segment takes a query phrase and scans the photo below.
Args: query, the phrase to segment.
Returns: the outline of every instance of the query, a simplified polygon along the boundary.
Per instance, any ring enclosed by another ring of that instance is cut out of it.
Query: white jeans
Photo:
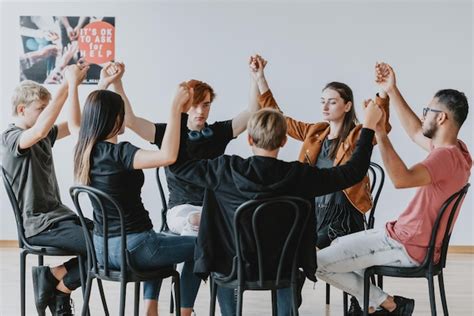
[[[183,205],[178,205],[172,208],[167,211],[167,222],[168,226],[172,232],[180,235],[187,236],[198,236],[199,225],[194,225],[192,219],[194,216],[201,215],[202,210],[202,206],[196,206],[188,204],[181,204]]]
[[[330,246],[317,252],[318,269],[316,273],[317,277],[334,286],[356,297],[361,304],[363,303],[364,280],[363,274],[364,269],[376,265],[384,265],[400,267],[413,267],[419,265],[409,257],[403,245],[387,235],[385,229],[370,229],[372,230],[363,231],[340,237],[333,241]],[[376,308],[387,299],[388,294],[372,284],[370,284],[369,306]]]

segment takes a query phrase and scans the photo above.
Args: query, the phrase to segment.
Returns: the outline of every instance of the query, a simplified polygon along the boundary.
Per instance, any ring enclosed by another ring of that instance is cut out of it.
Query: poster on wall
[[[101,68],[106,63],[115,59],[115,17],[81,16],[20,16],[20,26],[21,50],[19,59],[20,63],[20,81],[27,80],[32,80],[39,83],[50,84],[60,84],[63,79],[63,71],[66,66],[72,64],[86,62],[91,66],[83,84],[94,84],[98,82]]]

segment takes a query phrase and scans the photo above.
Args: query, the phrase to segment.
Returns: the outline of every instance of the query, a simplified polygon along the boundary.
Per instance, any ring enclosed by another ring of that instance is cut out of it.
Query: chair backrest
[[[369,171],[370,182],[371,184],[370,190],[372,197],[373,201],[372,205],[367,222],[367,228],[369,229],[374,228],[376,207],[382,190],[384,185],[385,179],[385,173],[383,168],[378,164],[374,162],[370,162]]]
[[[161,182],[160,173],[160,169],[164,169],[162,168],[156,168],[156,179],[159,191],[162,204],[161,217],[161,225],[160,230],[161,232],[165,231],[169,231],[169,228],[167,222],[167,212],[168,210],[167,205],[167,201],[164,192],[163,186]]]
[[[277,287],[281,279],[288,279],[295,276],[298,260],[300,243],[311,212],[311,206],[309,202],[297,197],[284,196],[273,198],[248,201],[239,206],[234,216],[234,240],[237,257],[237,276],[241,285],[250,280],[253,281],[258,280],[260,286],[269,281],[273,282]]]
[[[444,268],[446,263],[448,247],[456,216],[470,185],[469,182],[460,190],[449,197],[441,207],[433,227],[426,257],[424,261],[420,267],[427,268],[431,270],[435,268]],[[442,232],[442,242],[439,262],[435,262],[437,236],[439,235],[441,227],[441,220],[447,216],[447,223]]]
[[[120,249],[121,259],[121,265],[120,270],[123,277],[126,277],[126,274],[130,267],[129,262],[129,254],[127,248],[127,244],[124,217],[124,213],[120,205],[111,197],[107,194],[95,188],[88,186],[72,186],[69,191],[74,204],[81,222],[86,243],[89,261],[95,273],[99,273],[99,268],[103,269],[103,273],[108,277],[110,273],[108,255],[108,220],[109,216],[104,207],[104,202],[105,202],[113,206],[113,209],[117,212],[120,222],[120,231],[121,245]],[[79,198],[82,193],[86,194],[95,207],[95,211],[99,211],[103,221],[102,227],[103,237],[103,267],[99,266],[99,265],[95,251],[92,233],[88,230],[83,212],[79,200]]]
[[[26,245],[31,247],[25,238],[24,231],[22,213],[19,207],[19,205],[11,184],[6,171],[1,164],[1,175],[3,180],[4,186],[11,204],[14,214],[16,222],[17,228],[19,247],[22,248]]]

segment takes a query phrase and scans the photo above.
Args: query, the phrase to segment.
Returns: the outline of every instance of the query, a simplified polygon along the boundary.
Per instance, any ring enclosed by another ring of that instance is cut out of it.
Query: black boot
[[[33,287],[35,300],[36,308],[39,315],[44,315],[47,306],[50,299],[54,296],[54,292],[56,287],[59,282],[53,275],[50,270],[49,266],[36,266],[32,268]]]
[[[74,315],[73,308],[74,307],[73,302],[69,294],[64,293],[56,289],[54,303],[49,307],[54,309],[53,315],[56,316],[72,316]]]

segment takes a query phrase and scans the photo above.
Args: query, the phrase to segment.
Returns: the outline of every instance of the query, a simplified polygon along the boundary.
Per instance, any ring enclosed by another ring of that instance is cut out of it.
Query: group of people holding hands
[[[314,213],[310,243],[314,246],[314,271],[303,271],[312,280],[318,278],[352,295],[349,315],[360,315],[359,303],[363,297],[363,269],[375,265],[389,265],[405,267],[420,265],[425,256],[434,221],[443,202],[468,182],[472,160],[465,144],[456,137],[468,113],[467,97],[461,92],[450,88],[438,91],[424,110],[420,119],[405,101],[397,86],[394,69],[386,63],[375,64],[375,82],[380,91],[374,98],[363,101],[364,120],[359,124],[352,89],[342,82],[330,82],[321,90],[320,107],[324,121],[315,123],[299,121],[284,114],[284,107],[275,100],[265,76],[266,60],[258,55],[249,58],[250,97],[249,106],[232,119],[208,124],[208,116],[216,93],[210,85],[194,79],[178,85],[166,122],[155,123],[136,115],[126,94],[122,78],[125,72],[125,64],[117,62],[107,64],[101,71],[98,89],[90,93],[81,109],[78,88],[90,67],[86,64],[66,66],[63,82],[53,98],[44,86],[25,80],[15,89],[12,101],[14,122],[3,132],[1,140],[2,165],[8,176],[21,208],[26,237],[31,244],[54,246],[86,255],[86,246],[80,224],[74,212],[61,202],[53,161],[52,148],[57,140],[72,134],[78,136],[74,151],[74,178],[77,183],[91,186],[110,195],[124,210],[128,246],[133,263],[138,268],[147,270],[173,264],[184,263],[181,270],[181,315],[191,315],[201,281],[200,272],[227,272],[232,262],[228,260],[210,264],[205,256],[212,247],[212,239],[231,237],[212,234],[199,227],[201,223],[212,221],[216,209],[231,219],[239,205],[248,200],[289,195],[303,198],[312,202]],[[385,169],[396,188],[417,188],[416,194],[398,218],[383,227],[365,230],[365,214],[372,208],[372,201],[367,173],[374,144],[379,148]],[[57,267],[33,267],[33,276],[36,308],[41,315],[49,305],[53,315],[71,315],[70,293],[80,286],[79,262],[74,258]],[[169,193],[167,222],[173,235],[156,232],[141,197],[145,169],[165,167]],[[429,153],[426,159],[408,168],[390,141],[389,102],[411,139]],[[369,312],[374,315],[412,315],[415,303],[413,299],[390,295],[374,285],[370,285]],[[120,267],[120,223],[112,205],[105,204],[105,210],[111,214],[108,225],[108,251],[111,268]],[[143,282],[146,315],[157,315],[161,280]],[[253,155],[246,159],[236,155],[224,155],[227,144],[246,130]],[[289,162],[278,160],[278,152],[287,142],[287,135],[303,143],[297,161]],[[232,289],[219,288],[218,297],[222,315],[236,314],[236,297]],[[93,204],[95,216],[90,226],[98,259],[102,259],[103,231],[97,205]],[[118,138],[127,127],[146,141],[156,145],[154,150],[143,149]],[[290,315],[291,291],[282,288],[278,293],[278,315]],[[67,122],[55,123],[64,105],[68,109]],[[312,95],[309,104],[317,102]]]

